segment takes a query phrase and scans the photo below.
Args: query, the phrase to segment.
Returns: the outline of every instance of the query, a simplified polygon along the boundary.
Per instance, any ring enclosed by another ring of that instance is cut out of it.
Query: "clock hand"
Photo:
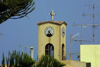
[[[64,31],[63,33],[65,33]]]
[[[48,34],[50,34],[50,30],[49,29]]]

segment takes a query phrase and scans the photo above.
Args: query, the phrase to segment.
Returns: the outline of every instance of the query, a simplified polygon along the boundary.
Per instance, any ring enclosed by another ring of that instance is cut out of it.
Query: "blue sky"
[[[25,50],[24,46],[20,47],[20,49],[18,45],[34,45],[34,59],[37,60],[38,50],[38,27],[37,23],[41,21],[49,21],[51,20],[51,16],[49,14],[51,11],[51,9],[55,11],[54,12],[57,14],[54,16],[54,21],[64,21],[68,24],[66,28],[67,28],[67,34],[66,32],[67,37],[66,42],[67,42],[66,46],[67,50],[67,54],[69,54],[70,46],[70,35],[75,34],[79,32],[81,32],[81,28],[77,26],[74,27],[73,24],[92,24],[93,22],[93,18],[91,16],[87,16],[83,17],[82,15],[83,13],[87,14],[91,14],[93,13],[92,4],[99,4],[100,2],[99,0],[90,0],[92,1],[86,0],[54,0],[34,0],[35,2],[35,10],[29,14],[27,16],[29,17],[25,17],[20,19],[9,19],[0,25],[0,33],[3,33],[3,35],[0,35],[0,63],[1,65],[2,57],[2,51],[7,57],[9,49],[11,51],[15,50],[20,51],[25,51]],[[82,38],[86,40],[90,40],[92,42],[83,42],[83,44],[92,44],[93,37],[92,31],[93,33],[93,28],[92,26],[88,26],[84,28],[83,28],[82,32],[83,32]],[[72,41],[72,53],[78,53],[80,52],[80,42],[78,42]],[[100,26],[96,27],[95,28],[95,44],[100,44],[100,40],[99,42],[100,36],[99,37],[100,31]],[[100,14],[100,8],[99,10],[100,5],[95,5],[95,9],[94,13],[96,14]],[[96,24],[100,24],[100,16],[96,16],[94,21]],[[72,60],[80,60],[78,59],[77,58],[77,54],[76,55],[72,55]],[[26,51],[29,55],[30,54],[29,47],[28,47]],[[76,39],[80,39],[81,36],[79,34],[76,38]],[[67,55],[67,60],[69,60],[69,55]],[[90,2],[91,6],[90,7],[86,5],[89,5]]]

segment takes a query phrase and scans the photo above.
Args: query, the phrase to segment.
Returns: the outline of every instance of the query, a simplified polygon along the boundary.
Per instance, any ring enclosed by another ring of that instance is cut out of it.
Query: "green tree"
[[[6,57],[6,59],[7,67],[8,67],[9,62],[9,58]]]
[[[47,56],[42,56],[38,63],[37,63],[36,67],[61,67],[66,65],[60,62],[56,59],[50,56],[45,55]]]
[[[2,23],[8,19],[10,18],[11,19],[16,19],[23,18],[24,17],[35,9],[35,7],[33,7],[35,3],[35,2],[32,1],[34,0],[0,0],[0,23]]]
[[[12,53],[9,51],[8,58],[6,58],[7,65],[8,64],[10,64],[6,66],[8,67],[32,67],[35,62],[27,53],[23,53],[22,51],[22,53],[18,52],[17,53],[15,49]],[[5,58],[3,61],[4,63]]]
[[[2,63],[3,67],[5,67],[5,61],[4,52],[2,56],[3,58]]]

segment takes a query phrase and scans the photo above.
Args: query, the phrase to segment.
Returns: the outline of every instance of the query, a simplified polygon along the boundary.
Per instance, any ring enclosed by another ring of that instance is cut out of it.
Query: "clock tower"
[[[40,22],[36,25],[38,25],[38,59],[43,55],[49,55],[59,60],[66,60],[66,29],[67,23],[63,21],[53,21],[53,15],[55,15],[55,12],[54,14],[52,10],[50,14],[51,16],[51,21],[44,21]]]

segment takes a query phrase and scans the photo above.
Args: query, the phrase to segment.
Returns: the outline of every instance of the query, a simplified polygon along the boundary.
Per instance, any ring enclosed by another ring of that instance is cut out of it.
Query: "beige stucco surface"
[[[100,45],[81,45],[80,48],[80,61],[85,61],[83,62],[91,63],[91,67],[100,67]]]
[[[63,59],[62,58],[62,44],[64,44],[64,56],[66,57],[66,25],[64,24],[60,25],[48,23],[43,24],[39,25],[38,26],[38,59],[44,54],[45,56],[45,46],[49,43],[51,43],[54,47],[54,58],[58,59],[59,60]],[[47,37],[45,34],[45,29],[48,27],[52,27],[54,29],[54,33],[52,37]],[[65,28],[65,35],[63,38],[62,36],[62,32],[61,34],[62,30],[62,26],[63,27]]]
[[[61,62],[67,65],[63,66],[64,67],[86,67],[86,63],[84,62],[73,60],[62,60]]]

